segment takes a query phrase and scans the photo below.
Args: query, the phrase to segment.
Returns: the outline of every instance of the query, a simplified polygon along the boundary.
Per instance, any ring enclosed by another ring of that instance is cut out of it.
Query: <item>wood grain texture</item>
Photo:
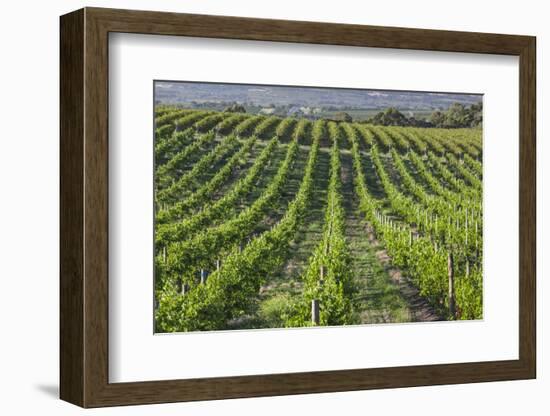
[[[83,153],[84,123],[83,104],[84,80],[83,76],[84,62],[84,11],[78,11],[61,19],[60,26],[61,33],[60,42],[60,218],[60,398],[79,405],[84,405],[83,378],[85,371],[83,356],[84,343],[83,312],[84,297],[83,282],[83,256],[84,252],[83,203],[84,188],[83,183],[84,162]]]
[[[535,37],[381,27],[136,11],[88,8],[61,17],[61,317],[61,398],[84,407],[90,407],[343,391],[366,389],[523,379],[536,376],[535,292],[535,225],[536,221],[535,166]],[[130,383],[108,383],[108,66],[108,32],[117,32],[287,42],[514,55],[520,56],[520,268],[519,272],[520,298],[520,356],[518,360],[471,363],[315,372]]]
[[[520,98],[519,111],[520,115],[519,148],[520,173],[519,184],[519,236],[520,240],[519,249],[519,284],[520,326],[519,330],[520,342],[520,359],[528,369],[532,378],[536,378],[536,41],[533,37],[520,54]]]
[[[106,30],[114,32],[135,33],[249,40],[305,43],[352,46],[443,51],[518,55],[529,42],[530,37],[524,36],[481,33],[388,27],[282,20],[156,12],[93,8],[86,8],[87,15],[100,22]]]
[[[85,89],[85,109],[84,150],[85,168],[84,184],[86,191],[84,196],[85,228],[84,286],[86,295],[84,307],[85,314],[84,329],[86,337],[84,358],[86,366],[84,382],[85,406],[98,401],[103,387],[108,383],[108,32],[101,27],[101,21],[95,18],[85,9],[85,49],[84,54],[86,65],[84,69]]]

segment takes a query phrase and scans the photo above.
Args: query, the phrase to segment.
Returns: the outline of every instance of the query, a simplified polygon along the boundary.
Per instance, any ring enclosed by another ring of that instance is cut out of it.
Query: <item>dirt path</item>
[[[288,260],[284,266],[269,275],[269,279],[260,289],[257,305],[252,315],[242,317],[238,320],[231,323],[232,328],[272,328],[284,326],[284,319],[283,315],[291,303],[302,295],[302,283],[301,274],[307,266],[309,258],[322,237],[327,188],[328,184],[329,155],[327,149],[320,149],[314,177],[314,185],[310,207],[302,223],[299,227],[296,237],[290,244]],[[310,146],[303,146],[300,151],[302,155],[295,168],[288,186],[285,190],[285,194],[281,199],[282,203],[275,214],[280,218],[284,213],[284,209],[293,198],[303,178],[302,173],[310,150]]]
[[[300,226],[295,240],[290,243],[289,259],[282,269],[275,273],[261,290],[261,296],[264,301],[282,294],[289,296],[297,296],[301,294],[302,282],[300,276],[307,266],[309,258],[322,237],[328,178],[329,155],[327,149],[321,148],[319,152],[314,178],[314,186],[311,198],[311,204],[305,217],[303,222]]]
[[[419,296],[418,291],[402,275],[400,271],[392,267],[390,258],[381,244],[375,239],[372,231],[359,211],[358,201],[353,190],[352,161],[350,152],[342,151],[342,174],[344,205],[346,212],[346,236],[353,260],[353,267],[358,289],[357,300],[357,309],[358,319],[362,324],[440,320],[427,303]]]

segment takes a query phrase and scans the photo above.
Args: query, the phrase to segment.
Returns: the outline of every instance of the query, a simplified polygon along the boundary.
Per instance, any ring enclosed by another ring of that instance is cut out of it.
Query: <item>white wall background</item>
[[[0,89],[1,128],[0,181],[3,197],[0,208],[0,316],[2,327],[0,350],[0,408],[4,414],[25,414],[33,412],[60,415],[79,414],[83,410],[58,400],[58,147],[58,123],[59,53],[58,16],[82,6],[96,6],[303,20],[536,35],[538,39],[538,252],[538,311],[539,349],[538,380],[404,389],[161,405],[87,411],[88,414],[119,415],[250,415],[311,414],[323,415],[344,414],[381,414],[436,415],[444,412],[446,416],[471,414],[528,415],[546,415],[550,406],[550,362],[545,355],[549,332],[542,331],[550,310],[543,305],[543,299],[550,299],[549,287],[543,280],[549,262],[544,257],[544,244],[550,237],[548,222],[543,222],[542,213],[550,208],[547,195],[542,191],[550,171],[541,165],[550,162],[550,147],[543,139],[544,102],[550,101],[545,62],[550,54],[550,29],[545,3],[536,0],[487,2],[465,0],[448,5],[440,1],[419,1],[364,2],[341,0],[337,2],[281,0],[271,2],[198,0],[186,1],[157,0],[89,1],[54,0],[47,2],[20,1],[4,3],[0,17],[1,42]]]

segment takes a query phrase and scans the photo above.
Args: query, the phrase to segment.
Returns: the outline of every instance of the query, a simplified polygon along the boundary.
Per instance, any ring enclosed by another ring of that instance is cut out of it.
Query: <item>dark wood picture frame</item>
[[[343,391],[369,389],[526,379],[536,378],[536,254],[536,150],[535,146],[536,108],[536,38],[524,36],[428,30],[246,18],[91,8],[86,8],[62,16],[60,20],[60,77],[61,145],[60,190],[60,395],[62,399],[83,407],[91,407]],[[519,141],[520,180],[519,185],[519,359],[515,360],[281,374],[123,383],[109,383],[108,372],[108,35],[115,32],[355,46],[510,55],[519,56],[520,76],[519,112],[520,116]]]

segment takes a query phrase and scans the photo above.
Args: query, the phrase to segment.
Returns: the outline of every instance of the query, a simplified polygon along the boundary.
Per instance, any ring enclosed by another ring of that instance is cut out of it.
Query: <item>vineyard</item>
[[[482,318],[482,142],[480,129],[451,129],[373,126],[369,124],[186,109],[158,106],[155,117],[155,332],[169,332],[362,324],[446,320],[469,320]]]

